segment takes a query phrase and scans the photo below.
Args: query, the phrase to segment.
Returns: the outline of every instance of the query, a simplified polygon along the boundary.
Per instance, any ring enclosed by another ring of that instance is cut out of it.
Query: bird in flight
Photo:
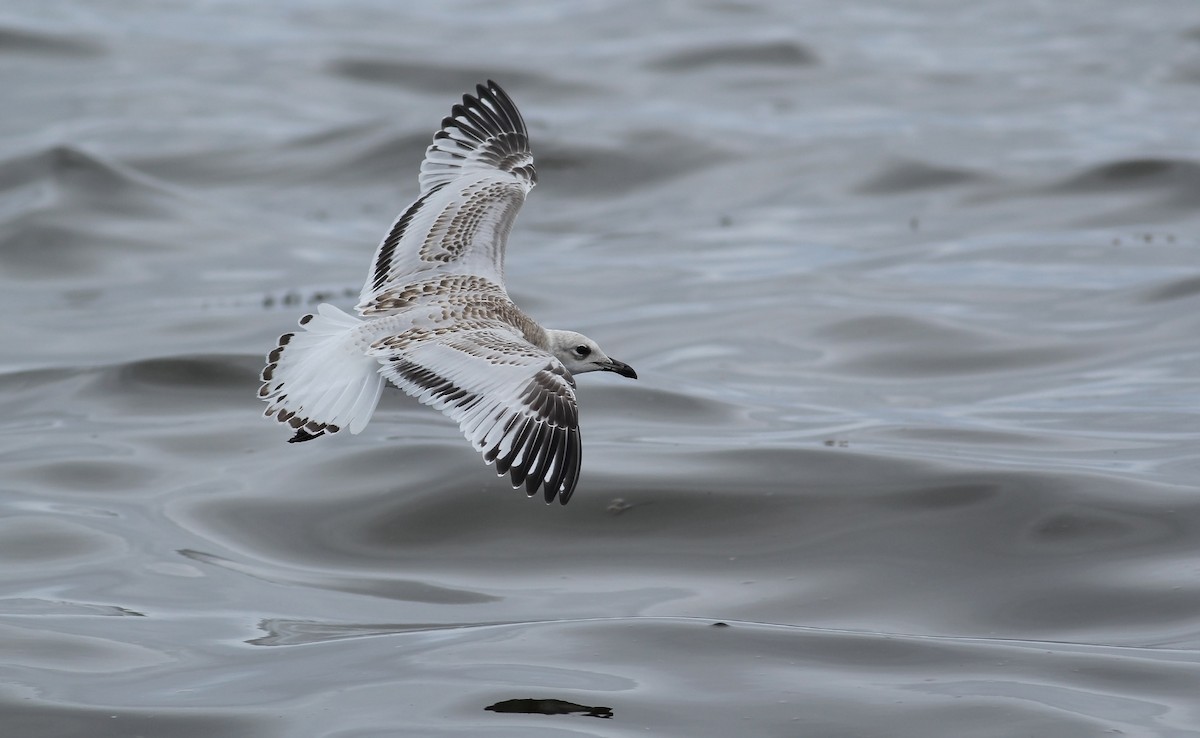
[[[582,453],[574,375],[592,371],[610,371],[632,379],[638,376],[629,365],[609,357],[595,341],[577,332],[544,328],[513,304],[504,286],[504,257],[507,238],[520,208],[538,180],[523,118],[507,94],[491,80],[454,106],[434,136],[419,170],[420,196],[398,217],[376,251],[354,316],[326,303],[299,321],[302,330],[281,336],[263,371],[259,397],[269,405],[264,414],[288,425],[294,432],[289,442],[305,442],[347,429],[354,435],[362,431],[375,411],[386,381],[456,421],[466,438],[499,473],[532,496],[541,491],[546,502],[568,503],[579,478]]]

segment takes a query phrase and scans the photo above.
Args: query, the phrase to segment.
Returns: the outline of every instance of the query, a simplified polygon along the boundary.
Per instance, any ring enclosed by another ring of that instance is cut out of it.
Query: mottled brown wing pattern
[[[477,87],[477,96],[465,95],[462,104],[455,105],[428,149],[420,173],[421,196],[399,216],[377,249],[358,306],[359,312],[378,311],[378,297],[413,280],[425,272],[468,272],[489,276],[502,284],[504,252],[508,234],[529,191],[537,179],[524,122],[513,103],[499,86],[491,81]]]

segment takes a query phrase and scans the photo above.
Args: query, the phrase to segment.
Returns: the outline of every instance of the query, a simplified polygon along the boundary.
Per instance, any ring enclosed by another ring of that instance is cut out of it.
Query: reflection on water
[[[981,2],[950,15],[919,2],[809,7],[770,2],[653,8],[607,0],[552,10],[537,5],[393,7],[355,1],[329,6],[223,8],[114,7],[103,18],[81,5],[60,16],[19,8],[0,21],[0,75],[8,103],[0,128],[0,297],[8,315],[0,361],[0,658],[9,668],[0,695],[0,734],[28,736],[561,735],[1196,735],[1200,593],[1196,586],[1199,288],[1195,138],[1199,14],[1185,1],[1102,9]],[[416,170],[434,127],[461,93],[488,76],[500,81],[526,112],[541,177],[512,235],[507,278],[515,300],[546,326],[576,326],[639,368],[638,386],[594,375],[581,379],[584,480],[568,508],[531,502],[483,468],[451,423],[392,392],[367,433],[296,447],[260,417],[256,377],[274,338],[291,327],[297,305],[353,302],[367,255],[416,187]]]

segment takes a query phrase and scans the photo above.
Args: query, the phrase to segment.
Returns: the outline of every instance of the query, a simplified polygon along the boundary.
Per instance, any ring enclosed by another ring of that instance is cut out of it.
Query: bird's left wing
[[[477,87],[475,96],[464,95],[462,103],[454,106],[428,148],[420,171],[421,196],[401,214],[377,249],[356,309],[363,315],[387,313],[390,294],[417,280],[443,273],[472,274],[502,285],[505,243],[518,212],[537,179],[525,124],[517,108],[500,86],[491,81]]]
[[[499,475],[509,474],[515,488],[523,485],[531,497],[541,488],[547,503],[556,497],[565,505],[577,484],[581,462],[581,446],[574,378],[554,356],[531,344],[509,326],[500,325],[441,333],[419,327],[374,342],[371,351],[383,365],[381,372],[402,390],[457,421],[464,435],[489,464],[495,463]]]

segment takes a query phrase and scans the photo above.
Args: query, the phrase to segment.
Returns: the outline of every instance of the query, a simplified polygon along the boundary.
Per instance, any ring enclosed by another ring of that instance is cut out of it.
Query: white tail
[[[366,345],[354,329],[363,322],[329,304],[321,304],[316,315],[306,315],[300,321],[303,331],[281,336],[277,346],[268,356],[268,364],[262,373],[263,384],[259,392],[259,397],[270,404],[264,415],[289,424],[296,432],[289,442],[305,441],[346,428],[356,435],[364,428],[375,410],[385,383],[378,360],[365,354]]]

